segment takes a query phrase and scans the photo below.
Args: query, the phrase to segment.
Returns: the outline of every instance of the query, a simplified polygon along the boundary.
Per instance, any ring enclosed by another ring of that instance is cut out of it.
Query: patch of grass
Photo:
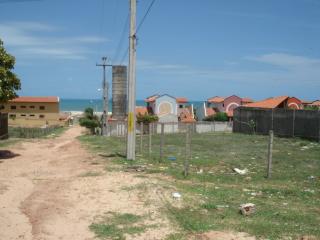
[[[136,215],[127,213],[122,214],[116,213],[109,213],[103,217],[101,221],[94,223],[89,226],[90,230],[94,232],[97,237],[103,239],[122,240],[126,239],[124,235],[132,235],[139,234],[145,231],[150,226],[142,224],[143,216]]]
[[[91,177],[100,176],[103,174],[100,172],[89,172],[91,171],[84,173],[79,175],[79,177]]]
[[[58,127],[38,128],[29,128],[13,127],[9,127],[9,137],[16,138],[51,138],[60,136],[67,128],[65,127]]]
[[[17,139],[6,139],[4,140],[0,140],[0,148],[6,147],[14,144],[20,141]]]
[[[147,152],[137,155],[136,161],[128,161],[117,153],[125,154],[125,140],[120,138],[103,138],[95,136],[83,136],[79,139],[95,152],[113,157],[105,157],[106,162],[116,164],[123,167],[141,165],[146,167],[145,173],[140,171],[139,175],[151,177],[155,174],[162,176],[167,185],[173,187],[182,194],[182,208],[167,203],[165,214],[185,233],[194,233],[212,230],[244,231],[261,238],[279,239],[285,236],[294,239],[304,235],[311,235],[320,238],[320,190],[320,144],[303,139],[293,138],[274,138],[272,179],[266,179],[268,136],[250,135],[227,133],[192,134],[191,146],[192,156],[190,160],[190,173],[188,177],[183,177],[183,169],[185,154],[185,134],[165,134],[164,158],[160,160],[159,155],[160,135],[154,135],[152,139],[152,153],[150,157]],[[256,204],[257,212],[248,218],[239,214],[239,205],[248,202]],[[242,169],[247,168],[249,172],[245,175],[238,175],[232,169],[236,167]],[[143,149],[148,149],[146,136],[143,143]],[[171,156],[175,157],[176,161],[168,160]]]

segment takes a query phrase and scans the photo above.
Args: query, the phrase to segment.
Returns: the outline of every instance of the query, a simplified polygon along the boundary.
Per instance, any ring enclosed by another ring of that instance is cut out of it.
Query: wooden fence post
[[[164,140],[164,123],[161,123],[161,129],[160,144],[160,162],[161,162],[163,158],[163,154]]]
[[[296,136],[295,135],[295,118],[296,112],[294,108],[293,111],[293,121],[292,125],[293,125],[292,133],[292,137]]]
[[[189,172],[189,165],[190,151],[191,153],[190,146],[190,127],[188,124],[186,134],[186,146],[185,153],[184,170],[184,175],[185,177],[188,176]]]
[[[152,149],[152,129],[153,123],[149,123],[149,140],[148,144],[149,152],[149,157],[151,157]]]
[[[267,174],[267,178],[271,178],[272,168],[272,155],[273,145],[273,141],[274,135],[273,130],[270,130],[269,132],[269,136],[268,153],[268,157]]]
[[[142,156],[143,146],[143,122],[141,122],[140,125],[140,153]]]

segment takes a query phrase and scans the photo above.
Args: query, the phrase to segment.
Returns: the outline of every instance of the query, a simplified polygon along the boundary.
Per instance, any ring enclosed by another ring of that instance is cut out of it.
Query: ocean
[[[84,109],[90,107],[94,109],[94,111],[98,112],[102,112],[102,100],[98,99],[66,99],[62,98],[61,100],[60,98],[60,111],[84,111]],[[136,103],[137,106],[146,106],[144,100],[137,100]],[[193,103],[195,108],[201,105],[204,102],[198,101],[193,101],[189,103]],[[109,111],[112,111],[112,104],[110,100],[109,103]]]

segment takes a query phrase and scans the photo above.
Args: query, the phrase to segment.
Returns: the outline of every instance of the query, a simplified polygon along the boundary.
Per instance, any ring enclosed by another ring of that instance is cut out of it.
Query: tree
[[[91,132],[91,134],[95,134],[95,129],[98,127],[100,127],[100,123],[98,117],[99,116],[94,115],[93,109],[91,108],[86,108],[84,111],[84,117],[79,119],[79,122],[81,126],[88,128]]]
[[[146,113],[143,116],[140,112],[137,116],[137,123],[141,123],[141,122],[145,124],[148,124],[153,122],[157,122],[159,119],[157,115],[150,115]]]
[[[6,52],[6,51],[3,45],[3,42],[0,38],[0,102],[6,102],[18,96],[16,93],[17,90],[20,90],[21,86],[20,79],[11,71],[14,69],[15,61],[15,57]]]
[[[211,115],[205,118],[204,121],[216,121],[223,122],[228,121],[228,117],[226,113],[224,112],[219,112],[213,115]]]

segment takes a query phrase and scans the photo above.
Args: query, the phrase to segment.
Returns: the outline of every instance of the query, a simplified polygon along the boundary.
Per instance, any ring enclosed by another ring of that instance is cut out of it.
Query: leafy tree
[[[309,106],[305,106],[304,109],[305,110],[317,110],[320,108],[318,106],[314,106],[308,105]]]
[[[159,121],[157,120],[159,119],[157,115],[152,115],[146,114],[142,115],[140,112],[137,116],[137,123],[141,123],[141,122],[145,124],[149,124],[148,123]]]
[[[80,126],[86,127],[86,128],[90,130],[91,134],[95,134],[95,129],[98,127],[100,127],[100,122],[98,118],[98,116],[94,115],[94,112],[92,108],[86,108],[84,111],[84,117],[79,119]]]
[[[224,112],[219,112],[213,115],[211,115],[205,118],[204,121],[218,121],[223,122],[228,121],[228,117],[226,113]]]
[[[11,55],[7,53],[3,45],[3,42],[0,38],[0,102],[7,102],[7,101],[17,97],[16,91],[21,89],[21,85],[20,80],[12,71],[14,68],[15,62],[15,58]]]

